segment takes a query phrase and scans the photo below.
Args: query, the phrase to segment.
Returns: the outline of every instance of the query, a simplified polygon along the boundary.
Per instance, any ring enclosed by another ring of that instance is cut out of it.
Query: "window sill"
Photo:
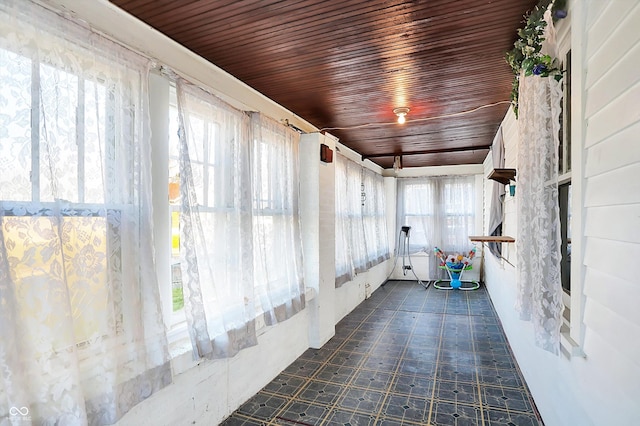
[[[201,359],[193,360],[193,351],[191,341],[188,332],[186,320],[179,323],[175,324],[167,334],[169,345],[169,352],[173,374],[175,375],[180,374],[200,364]],[[258,314],[256,318],[256,335],[260,336],[266,333],[272,326],[267,326],[264,321],[263,315]],[[305,300],[308,302],[316,298],[317,294],[316,290],[312,288],[305,288]]]
[[[586,358],[586,354],[585,354],[580,346],[570,337],[569,327],[564,323],[561,328],[560,341],[560,345],[562,354],[568,359],[579,357],[582,358]]]

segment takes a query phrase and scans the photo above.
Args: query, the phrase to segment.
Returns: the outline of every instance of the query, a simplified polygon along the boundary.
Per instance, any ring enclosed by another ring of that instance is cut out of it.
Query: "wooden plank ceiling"
[[[403,167],[482,163],[499,125],[509,106],[504,103],[459,116],[434,118],[459,113],[509,99],[512,75],[503,58],[516,39],[516,30],[522,26],[523,15],[536,4],[537,0],[413,0],[285,0],[218,1],[206,0],[111,0],[117,5],[318,127],[338,137],[340,142],[385,168],[392,168],[394,155],[402,155]],[[405,125],[396,124],[395,107],[410,107]]]

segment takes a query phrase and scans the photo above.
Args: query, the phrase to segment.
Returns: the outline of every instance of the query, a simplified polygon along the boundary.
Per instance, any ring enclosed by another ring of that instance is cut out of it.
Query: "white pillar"
[[[308,302],[309,316],[309,340],[311,348],[321,348],[335,333],[335,170],[334,163],[325,163],[320,161],[320,145],[324,143],[335,152],[335,139],[316,133],[301,136],[300,151],[300,206],[306,286],[315,292],[315,297]]]

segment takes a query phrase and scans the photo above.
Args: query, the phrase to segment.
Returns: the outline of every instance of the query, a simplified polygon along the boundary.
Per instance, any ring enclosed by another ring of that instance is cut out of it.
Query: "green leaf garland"
[[[506,53],[505,59],[514,73],[514,79],[512,85],[511,98],[512,108],[517,118],[518,114],[519,77],[523,69],[525,76],[537,75],[544,77],[552,76],[559,81],[563,76],[557,59],[541,53],[542,44],[544,40],[544,32],[547,24],[544,18],[544,13],[552,2],[552,15],[556,20],[566,17],[566,0],[540,0],[528,16],[525,16],[525,27],[518,29],[518,38],[514,44],[514,48]]]

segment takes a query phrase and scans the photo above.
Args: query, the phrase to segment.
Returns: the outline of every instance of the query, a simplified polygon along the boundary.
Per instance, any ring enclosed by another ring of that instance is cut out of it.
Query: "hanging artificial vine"
[[[551,11],[554,21],[566,17],[566,0],[541,0],[526,18],[524,27],[518,30],[518,38],[514,44],[514,48],[506,53],[505,58],[514,73],[514,78],[512,83],[511,100],[513,110],[517,119],[518,111],[519,79],[522,70],[526,76],[537,75],[543,77],[553,76],[558,82],[562,77],[562,72],[556,58],[541,53],[542,44],[544,40],[544,33],[547,23],[544,19],[544,13],[552,2],[553,4]]]

